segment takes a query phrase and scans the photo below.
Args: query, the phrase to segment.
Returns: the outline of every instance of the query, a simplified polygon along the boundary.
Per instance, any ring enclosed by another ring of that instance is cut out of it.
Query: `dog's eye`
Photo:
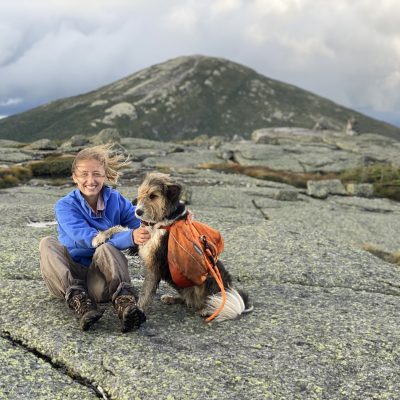
[[[149,197],[152,201],[153,200],[157,198],[158,196],[155,194],[150,194]]]

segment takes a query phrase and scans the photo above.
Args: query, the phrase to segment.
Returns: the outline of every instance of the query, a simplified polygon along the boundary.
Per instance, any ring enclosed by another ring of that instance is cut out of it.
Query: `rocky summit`
[[[235,321],[207,324],[191,309],[178,305],[164,305],[159,298],[172,290],[162,283],[145,322],[138,331],[124,334],[119,333],[118,320],[111,304],[103,304],[106,313],[93,330],[81,332],[74,316],[63,302],[50,297],[40,275],[38,245],[41,237],[57,234],[53,208],[55,201],[72,189],[68,176],[56,183],[51,176],[34,178],[21,185],[0,190],[1,228],[0,278],[0,335],[1,360],[0,399],[7,399],[222,399],[327,399],[398,399],[400,391],[400,266],[364,250],[367,242],[389,254],[399,250],[400,203],[378,195],[370,187],[348,187],[339,179],[311,180],[303,187],[204,168],[208,165],[225,163],[248,168],[255,166],[295,173],[322,175],[383,161],[399,168],[399,142],[377,135],[346,136],[337,132],[325,132],[322,136],[303,129],[286,129],[255,131],[252,140],[223,142],[216,140],[161,143],[137,138],[122,138],[116,146],[133,161],[124,173],[119,190],[129,198],[134,198],[142,173],[152,170],[169,172],[185,185],[185,198],[196,218],[220,230],[225,237],[225,249],[221,257],[234,277],[234,285],[249,291],[255,310]],[[94,142],[76,137],[61,145],[47,140],[24,146],[12,141],[1,141],[0,161],[4,169],[45,160],[58,154],[63,158]],[[143,269],[139,259],[132,257],[129,264],[131,278],[139,289],[143,280]]]
[[[232,137],[237,134],[247,139],[252,131],[259,128],[287,126],[311,129],[315,127],[340,131],[347,130],[362,133],[375,133],[400,139],[400,128],[376,120],[297,87],[268,78],[247,67],[224,59],[201,56],[188,56],[178,58],[144,69],[116,82],[85,94],[58,100],[34,109],[0,120],[0,138],[29,142],[40,138],[63,139],[79,134],[91,135],[107,128],[116,128],[121,136],[163,140],[189,139],[201,135]]]

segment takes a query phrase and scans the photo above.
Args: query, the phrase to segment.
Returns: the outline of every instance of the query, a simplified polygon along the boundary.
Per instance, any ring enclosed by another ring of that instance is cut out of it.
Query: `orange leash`
[[[210,322],[217,316],[218,316],[224,307],[226,302],[226,293],[220,272],[217,266],[216,257],[216,251],[209,243],[204,235],[200,235],[196,228],[191,223],[189,218],[186,220],[189,222],[191,229],[194,229],[198,234],[200,239],[203,244],[207,256],[206,263],[207,267],[209,271],[217,283],[221,291],[222,297],[222,302],[219,308],[210,316],[206,320],[206,322]]]
[[[213,276],[217,283],[221,291],[222,297],[222,302],[220,307],[210,316],[206,319],[206,322],[210,322],[212,320],[218,315],[219,315],[223,308],[224,308],[226,301],[226,293],[220,273],[220,272],[216,264],[213,267],[207,264],[209,270]]]

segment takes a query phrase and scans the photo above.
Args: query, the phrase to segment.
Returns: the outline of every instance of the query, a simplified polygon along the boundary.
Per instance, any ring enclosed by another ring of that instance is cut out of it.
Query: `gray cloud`
[[[60,0],[56,2],[48,0],[0,2],[0,115],[6,114],[55,99],[89,91],[146,67],[180,55],[199,54],[223,57],[246,65],[269,77],[297,85],[350,107],[393,121],[397,120],[400,103],[400,5],[390,0],[381,0],[379,4],[371,0],[233,0],[164,0]],[[12,99],[22,99],[18,105]]]

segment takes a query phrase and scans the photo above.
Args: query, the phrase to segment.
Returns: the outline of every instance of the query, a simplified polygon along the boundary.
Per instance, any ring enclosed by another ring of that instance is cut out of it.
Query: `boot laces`
[[[134,296],[132,295],[121,295],[115,298],[114,304],[119,316],[121,317],[126,307],[131,306],[136,306],[136,301]]]
[[[69,302],[69,306],[77,313],[82,315],[91,310],[95,310],[95,306],[93,300],[88,296],[87,296],[86,292],[83,291],[79,293],[74,295],[73,295]]]

